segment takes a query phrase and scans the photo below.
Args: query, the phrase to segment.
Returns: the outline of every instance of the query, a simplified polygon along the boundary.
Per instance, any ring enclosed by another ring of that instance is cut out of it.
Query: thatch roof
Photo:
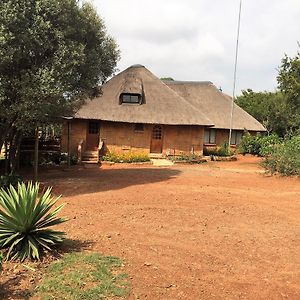
[[[177,125],[195,125],[212,126],[213,122],[205,115],[188,101],[179,95],[143,66],[139,65],[133,65],[112,78],[102,86],[102,95],[92,100],[88,100],[79,111],[75,114],[74,118],[91,119],[96,119],[108,121],[138,123],[162,124]],[[144,97],[143,104],[120,104],[120,95],[123,93],[138,93]]]
[[[182,97],[189,101],[189,102],[208,117],[214,124],[214,128],[227,129],[230,127],[230,117],[232,101],[231,97],[223,93],[214,85],[210,82],[172,81],[164,81],[166,84]],[[246,129],[252,131],[266,131],[262,124],[242,109],[238,105],[234,104],[233,117],[233,129],[238,130],[242,130]]]

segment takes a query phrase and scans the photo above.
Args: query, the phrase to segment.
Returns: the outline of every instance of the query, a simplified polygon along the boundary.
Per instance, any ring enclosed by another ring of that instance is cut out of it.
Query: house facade
[[[203,147],[220,145],[224,140],[228,139],[231,98],[221,93],[211,82],[197,82],[163,81],[158,78],[142,65],[133,65],[112,78],[102,86],[102,92],[101,96],[91,100],[87,100],[80,110],[71,118],[65,121],[62,138],[62,151],[69,151],[82,157],[95,155],[99,150],[103,154],[110,152],[118,153],[139,152],[162,156],[187,154],[194,153],[200,156],[203,152]],[[260,123],[236,105],[234,109],[232,143],[237,143],[244,129],[254,133],[266,130]]]

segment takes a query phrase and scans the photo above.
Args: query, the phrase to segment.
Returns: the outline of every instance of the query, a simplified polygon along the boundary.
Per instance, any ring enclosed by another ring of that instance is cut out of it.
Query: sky
[[[217,87],[221,87],[225,93],[232,94],[235,51],[239,4],[239,0],[91,0],[100,15],[104,20],[109,34],[115,38],[121,51],[121,58],[118,64],[118,70],[121,71],[134,64],[142,64],[158,77],[171,77],[177,80],[212,81]],[[236,90],[237,95],[249,87],[255,91],[275,91],[277,84],[276,78],[281,61],[285,53],[289,56],[295,56],[298,49],[297,42],[300,42],[300,0],[243,0],[242,7]]]

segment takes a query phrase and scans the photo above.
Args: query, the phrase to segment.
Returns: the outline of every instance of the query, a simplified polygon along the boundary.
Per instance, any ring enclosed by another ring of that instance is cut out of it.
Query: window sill
[[[214,143],[215,144],[211,144],[205,143],[204,146],[218,146]]]

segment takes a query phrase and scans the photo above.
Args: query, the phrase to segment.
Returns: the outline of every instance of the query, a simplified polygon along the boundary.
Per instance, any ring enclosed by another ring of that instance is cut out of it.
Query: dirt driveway
[[[166,168],[153,167],[149,165],[120,165],[82,168],[76,167],[70,171],[50,171],[43,181],[55,186],[55,192],[65,194],[61,201],[67,203],[64,212],[71,220],[62,227],[67,233],[68,238],[85,243],[87,248],[104,254],[118,256],[124,259],[126,271],[131,278],[132,290],[129,299],[286,299],[300,299],[300,179],[266,176],[257,164],[258,158],[242,158],[237,162],[213,163],[198,165],[177,165]]]

